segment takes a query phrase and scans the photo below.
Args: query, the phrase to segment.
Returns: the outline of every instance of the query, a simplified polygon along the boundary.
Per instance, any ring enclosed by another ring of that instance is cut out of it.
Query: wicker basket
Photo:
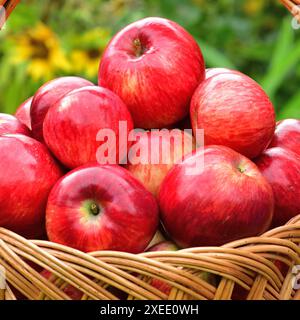
[[[5,22],[5,21],[9,16],[20,1],[21,0],[0,0],[0,8],[3,7],[5,8],[5,13],[4,13],[1,10],[0,21],[0,30]],[[3,14],[5,15],[4,17]]]
[[[296,19],[300,22],[300,0],[280,0],[287,9],[293,14]]]
[[[0,228],[0,264],[5,268],[7,282],[6,291],[2,290],[0,295],[1,299],[14,300],[16,289],[26,298],[34,300],[57,299],[70,299],[65,290],[66,286],[70,285],[81,291],[83,300],[147,299],[198,300],[206,299],[225,300],[235,298],[246,298],[250,300],[258,300],[262,299],[271,300],[300,299],[300,290],[296,290],[296,266],[300,264],[300,215],[286,225],[267,232],[263,236],[239,240],[221,247],[205,247],[188,249],[175,252],[154,252],[135,255],[126,253],[105,251],[91,253],[87,254],[64,246],[49,242],[36,240],[29,241],[10,231]],[[167,293],[158,289],[153,283],[153,278],[168,285],[171,290]],[[37,271],[37,265],[53,274],[47,279]],[[215,275],[216,282],[209,281],[209,274]]]
[[[30,241],[4,228],[0,228],[0,265],[4,267],[7,284],[4,290],[0,288],[0,300],[15,300],[16,296],[33,300],[46,300],[50,299],[69,300],[70,296],[66,292],[66,288],[71,286],[80,291],[82,300],[152,299],[193,300],[225,300],[235,298],[244,298],[250,300],[280,300],[291,299],[300,300],[300,289],[297,290],[296,281],[298,265],[300,266],[300,215],[292,220],[286,225],[267,232],[263,236],[239,240],[221,247],[205,247],[188,249],[175,252],[154,252],[135,255],[118,252],[103,251],[87,254],[64,246],[49,242],[36,240]],[[5,6],[7,18],[19,1],[15,0],[0,0],[0,4]],[[280,1],[295,15],[299,12],[294,7],[300,4],[300,0],[284,0]],[[168,286],[167,292],[154,284],[153,279]],[[50,277],[46,278],[39,272],[44,269],[50,271]],[[209,275],[214,275],[214,282]]]

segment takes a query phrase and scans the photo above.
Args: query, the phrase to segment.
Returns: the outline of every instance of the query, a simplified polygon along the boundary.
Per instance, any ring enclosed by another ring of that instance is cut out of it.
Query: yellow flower
[[[74,50],[71,54],[72,69],[77,73],[85,74],[88,78],[92,78],[97,75],[100,59],[102,52],[100,49],[90,49],[88,50]]]
[[[109,30],[102,28],[94,28],[83,34],[80,38],[81,43],[86,44],[100,44],[98,45],[102,47],[106,45],[111,36]]]
[[[69,71],[70,65],[61,47],[58,39],[51,29],[40,22],[36,27],[16,36],[15,37],[15,48],[13,48],[12,58],[12,62],[16,64],[27,62],[27,71],[34,80],[44,79],[45,80],[52,78],[57,71]]]
[[[72,66],[72,70],[78,73],[83,74],[90,78],[97,76],[100,59],[105,48],[110,38],[110,34],[107,30],[100,28],[95,28],[95,29],[88,31],[78,38],[76,40],[73,51],[71,52],[70,59]]]
[[[245,2],[244,7],[244,12],[249,15],[254,15],[262,11],[264,7],[265,3],[264,0],[249,0]]]

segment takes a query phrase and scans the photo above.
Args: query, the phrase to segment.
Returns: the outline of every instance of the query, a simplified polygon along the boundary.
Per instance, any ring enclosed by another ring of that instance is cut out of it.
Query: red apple
[[[51,241],[66,245],[86,252],[102,250],[112,250],[136,253],[143,252],[153,237],[158,227],[158,207],[155,199],[127,170],[116,165],[106,165],[90,164],[71,171],[56,184],[49,197],[46,216],[46,224],[48,236]]]
[[[192,99],[191,106],[191,118],[194,131],[198,128],[204,129],[205,141],[205,145],[222,145],[227,146],[248,157],[253,158],[257,156],[266,149],[272,139],[275,128],[275,114],[273,106],[269,98],[259,85],[253,80],[245,75],[237,73],[222,73],[209,78],[199,85]]]
[[[290,150],[296,153],[300,156],[300,120],[294,119],[285,119],[287,120],[280,121],[278,122],[275,130],[275,134],[269,148],[276,147],[282,147],[282,148]]]
[[[94,86],[90,86],[75,90],[66,95],[55,104],[48,112],[44,122],[44,134],[45,142],[56,157],[68,168],[75,168],[90,162],[101,161],[101,164],[106,163],[113,164],[127,156],[127,150],[123,149],[119,155],[119,141],[120,135],[128,134],[133,128],[132,118],[126,106],[119,97],[109,90],[104,88]],[[104,157],[107,153],[102,153],[102,159],[98,151],[101,145],[106,145],[106,141],[98,141],[98,134],[101,129],[106,131],[111,130],[116,140],[115,145],[108,145],[112,153],[112,157],[108,156],[107,163]],[[127,124],[126,133],[119,132],[119,124],[121,120]],[[126,138],[126,145],[129,146]]]
[[[273,218],[274,201],[271,187],[255,165],[247,158],[224,146],[210,146],[196,150],[194,154],[185,159],[183,163],[175,166],[171,169],[160,187],[159,200],[163,225],[173,240],[181,247],[210,246],[218,246],[241,238],[259,235],[268,229]],[[201,164],[204,157],[204,166],[200,168],[193,167]]]
[[[165,241],[167,240],[163,241],[154,245],[148,249],[147,248],[147,252],[167,251],[175,251],[179,250],[178,246],[174,243],[170,241]]]
[[[31,130],[31,123],[30,110],[33,97],[31,97],[29,98],[19,106],[15,113],[15,117],[21,122],[25,125]]]
[[[207,68],[206,71],[206,79],[210,78],[216,75],[227,73],[234,73],[242,75],[242,73],[236,70],[225,68]]]
[[[30,130],[14,116],[8,114],[0,113],[0,135],[7,134],[21,134],[25,135],[30,136]]]
[[[44,230],[45,209],[48,195],[52,187],[61,175],[61,170],[52,158],[44,145],[29,137],[22,135],[4,135],[0,137],[0,157],[1,161],[0,172],[0,226],[7,228],[29,238],[33,238],[38,237],[43,234]]]
[[[179,130],[169,130],[165,129],[160,131],[150,132],[145,132],[141,134],[137,142],[133,145],[131,150],[135,150],[136,151],[129,156],[129,163],[126,167],[146,188],[149,191],[155,196],[157,196],[161,183],[169,170],[187,154],[192,152],[195,148],[195,142],[193,138],[189,133]],[[140,152],[144,150],[148,150],[145,159],[141,159]],[[158,159],[152,159],[155,154]]]
[[[165,128],[183,119],[188,114],[190,100],[198,84],[204,79],[205,73],[204,61],[200,48],[190,34],[175,22],[166,19],[153,17],[140,20],[131,24],[119,32],[110,42],[101,60],[99,71],[99,84],[110,89],[120,96],[131,112],[136,127],[145,128]]]
[[[247,297],[249,293],[249,290],[247,290],[239,285],[240,284],[235,283],[232,294],[231,299],[234,301],[242,301],[247,300]]]
[[[300,213],[300,157],[291,151],[279,148],[272,148],[265,151],[260,157],[256,159],[256,163],[261,172],[271,185],[273,190],[275,201],[275,207],[274,216],[272,224],[275,227],[285,224],[289,220]]]
[[[38,140],[42,142],[44,141],[43,136],[43,125],[44,119],[50,107],[51,107],[66,94],[74,90],[82,87],[94,85],[90,81],[77,77],[62,77],[50,81],[43,85],[36,93],[33,98],[30,112],[33,137]]]

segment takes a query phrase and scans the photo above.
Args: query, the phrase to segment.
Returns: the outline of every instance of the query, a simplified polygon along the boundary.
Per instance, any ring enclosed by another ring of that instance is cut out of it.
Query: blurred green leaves
[[[93,0],[86,1],[78,0],[47,0],[43,1],[29,0],[21,2],[11,17],[6,29],[0,32],[0,111],[13,112],[20,103],[32,94],[47,79],[33,80],[28,71],[28,61],[21,62],[17,65],[11,63],[11,57],[16,49],[16,42],[12,41],[15,37],[34,29],[41,22],[57,36],[61,52],[65,54],[71,67],[67,71],[53,70],[53,77],[68,74],[80,75],[96,82],[98,61],[104,48],[112,35],[127,24],[141,18],[148,16],[159,16],[171,19],[182,25],[195,37],[202,49],[208,67],[221,67],[236,68],[250,76],[260,83],[270,96],[276,108],[278,118],[291,117],[300,117],[300,93],[298,89],[300,84],[300,30],[296,31],[291,28],[291,17],[286,10],[279,2],[259,0],[220,0],[216,1],[196,0]]]
[[[201,48],[203,55],[205,59],[205,63],[209,66],[220,67],[224,67],[232,69],[236,69],[236,66],[222,53],[207,43],[198,39],[196,39],[198,43]]]
[[[271,98],[271,99],[276,101],[276,96],[280,88],[285,86],[286,77],[293,72],[299,64],[300,60],[300,40],[295,39],[295,33],[291,27],[291,20],[290,17],[283,20],[272,56],[268,71],[264,78],[262,79],[261,83],[264,88]],[[295,92],[295,94],[287,99],[283,106],[277,106],[278,113],[277,114],[279,119],[294,117],[300,117],[300,92]]]
[[[298,63],[300,59],[300,40],[294,42],[294,33],[291,27],[290,18],[284,19],[281,27],[277,41],[272,54],[270,63],[268,71],[264,78],[262,79],[261,83],[264,88],[267,92],[271,98],[274,98],[278,90],[283,83],[286,77],[291,71]]]

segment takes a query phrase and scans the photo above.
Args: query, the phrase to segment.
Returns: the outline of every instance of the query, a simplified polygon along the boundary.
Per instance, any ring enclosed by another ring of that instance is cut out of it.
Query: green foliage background
[[[75,49],[91,53],[100,48],[98,60],[100,60],[101,52],[113,34],[128,23],[147,16],[159,16],[169,18],[177,22],[187,29],[198,41],[204,54],[207,66],[212,67],[226,67],[235,68],[251,76],[261,84],[270,96],[276,107],[278,118],[295,117],[300,118],[300,91],[298,90],[300,82],[300,30],[293,30],[291,23],[292,17],[278,1],[252,0],[221,0],[217,1],[197,0],[93,0],[86,1],[79,0],[23,0],[12,15],[4,30],[0,32],[0,111],[13,113],[20,103],[33,94],[42,83],[48,80],[46,76],[35,80],[28,71],[29,59],[15,63],[12,58],[20,46],[19,36],[26,37],[28,30],[34,30],[40,21],[46,26],[58,37],[60,49],[64,52],[66,59],[70,59]],[[51,69],[54,77],[69,74],[83,75],[96,83],[97,68],[92,69],[96,59],[89,62],[91,73],[88,75],[80,71],[78,67],[81,62],[73,57],[68,70]],[[87,34],[92,30],[103,30],[103,36],[98,38],[86,37],[82,40],[82,35]]]

